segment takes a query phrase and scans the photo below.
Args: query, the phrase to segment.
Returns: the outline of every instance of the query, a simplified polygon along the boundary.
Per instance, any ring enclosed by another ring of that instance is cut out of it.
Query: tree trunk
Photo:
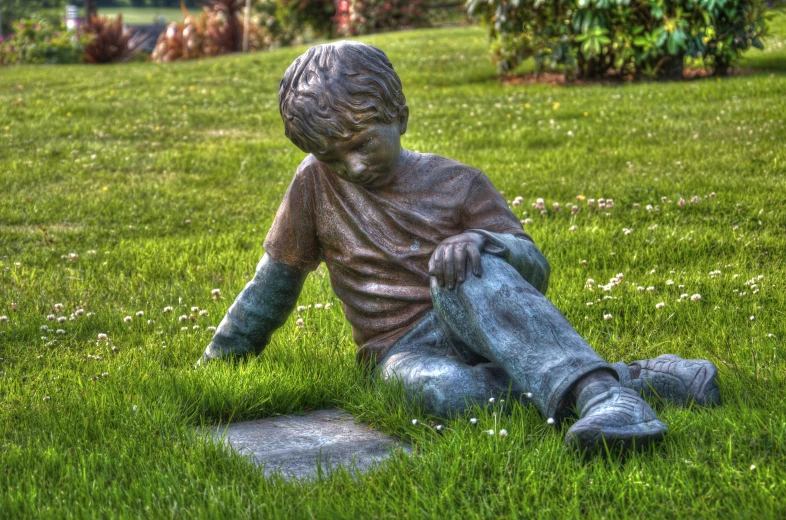
[[[97,16],[97,9],[96,0],[85,0],[85,17],[87,25],[91,25],[91,18]]]
[[[661,78],[669,80],[679,79],[683,79],[684,75],[684,62],[685,56],[683,52],[677,55],[668,57],[663,63],[661,71]]]

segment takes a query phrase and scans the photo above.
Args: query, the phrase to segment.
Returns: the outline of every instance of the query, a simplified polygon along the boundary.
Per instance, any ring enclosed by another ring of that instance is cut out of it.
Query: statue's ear
[[[408,121],[409,114],[409,110],[407,105],[403,105],[399,110],[397,117],[397,119],[399,126],[400,135],[404,135],[406,133]]]

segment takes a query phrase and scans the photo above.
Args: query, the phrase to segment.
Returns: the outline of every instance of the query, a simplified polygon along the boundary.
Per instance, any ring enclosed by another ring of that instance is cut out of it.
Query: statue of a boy
[[[446,416],[508,392],[535,405],[545,416],[559,422],[575,406],[580,417],[567,432],[566,443],[588,449],[605,443],[642,444],[660,439],[668,429],[639,395],[653,393],[677,403],[718,404],[717,372],[712,362],[668,355],[629,364],[609,364],[597,354],[544,295],[549,279],[549,264],[483,172],[441,156],[404,150],[399,142],[407,127],[409,113],[399,78],[385,54],[374,46],[347,41],[312,47],[289,67],[280,85],[279,103],[287,137],[308,155],[298,167],[264,243],[264,254],[253,277],[231,306],[198,364],[215,358],[261,352],[292,311],[307,274],[325,261],[333,288],[352,327],[360,361],[372,364],[375,379],[401,378],[410,397],[421,396],[429,413]]]

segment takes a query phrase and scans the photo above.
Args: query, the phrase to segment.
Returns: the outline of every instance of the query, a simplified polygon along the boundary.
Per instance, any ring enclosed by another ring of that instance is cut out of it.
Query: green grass
[[[483,169],[507,198],[523,195],[528,229],[553,266],[550,298],[603,357],[611,360],[648,358],[664,352],[711,359],[719,366],[724,407],[706,411],[654,404],[671,431],[663,443],[639,454],[582,460],[562,447],[565,430],[554,431],[535,410],[516,406],[495,420],[491,410],[473,410],[481,424],[471,429],[467,415],[445,423],[451,428],[441,436],[431,429],[416,406],[404,403],[396,389],[371,388],[354,363],[355,348],[339,307],[304,312],[305,329],[297,329],[293,315],[262,355],[239,365],[216,363],[199,372],[191,368],[211,337],[205,328],[217,322],[251,275],[280,198],[303,155],[284,138],[275,96],[284,69],[304,48],[178,64],[9,68],[0,77],[0,313],[9,317],[0,328],[0,517],[438,518],[585,517],[782,518],[786,513],[786,348],[786,239],[786,52],[782,19],[768,53],[751,53],[745,62],[754,74],[720,80],[577,87],[507,86],[495,81],[483,29],[430,30],[365,38],[387,51],[402,78],[412,115],[404,146],[439,153]],[[310,484],[267,479],[250,462],[192,435],[194,427],[330,407],[342,407],[373,426],[413,443],[420,456],[396,458],[375,473],[356,478],[342,471]],[[309,278],[299,303],[337,302],[323,267]],[[602,283],[619,272],[626,276],[608,300],[584,287],[588,277]],[[60,325],[45,318],[59,302],[66,317],[83,307],[86,314]],[[576,196],[614,198],[612,209],[594,212]],[[194,305],[209,312],[184,331],[177,319]],[[563,208],[542,218],[530,208],[538,196]],[[479,432],[491,428],[510,431],[505,439]],[[678,301],[680,293],[701,294],[701,302]],[[575,217],[566,208],[573,202],[582,209]],[[222,289],[222,299],[211,299],[212,288]]]
[[[126,24],[133,25],[152,25],[157,17],[163,16],[167,24],[175,21],[182,22],[184,17],[180,8],[159,8],[105,7],[99,9],[99,15],[114,17],[119,13],[123,13],[123,19]],[[199,12],[199,8],[189,8],[189,12],[195,13]]]

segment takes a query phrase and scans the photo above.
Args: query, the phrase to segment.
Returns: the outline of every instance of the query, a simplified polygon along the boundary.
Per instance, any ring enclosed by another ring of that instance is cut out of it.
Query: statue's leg
[[[558,419],[570,413],[567,406],[571,401],[571,391],[577,382],[592,372],[606,371],[616,377],[616,373],[574,329],[556,307],[521,276],[514,268],[499,257],[482,254],[482,277],[471,275],[462,283],[451,289],[440,287],[435,278],[431,279],[432,298],[438,320],[472,352],[503,368],[521,391],[532,394],[531,400],[546,417]]]
[[[453,343],[442,328],[433,310],[406,335],[400,339],[379,363],[375,371],[375,376],[384,380],[401,379],[408,399],[422,399],[425,413],[446,417],[463,412],[475,404],[483,405],[490,397],[499,398],[507,395],[510,389],[511,398],[526,401],[521,390],[513,383],[505,371],[489,362],[469,364],[457,356]]]

